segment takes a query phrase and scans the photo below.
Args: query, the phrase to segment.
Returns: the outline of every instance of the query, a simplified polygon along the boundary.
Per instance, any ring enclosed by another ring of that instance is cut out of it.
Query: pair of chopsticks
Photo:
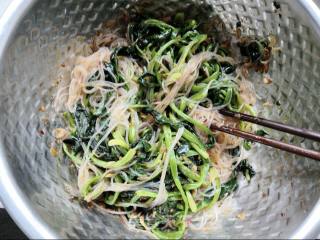
[[[320,152],[315,151],[289,144],[276,140],[256,135],[252,133],[245,132],[231,127],[224,126],[220,126],[220,127],[212,125],[211,129],[223,132],[256,142],[279,149],[299,155],[317,160],[320,160]],[[287,125],[282,123],[261,118],[241,113],[235,112],[225,109],[221,109],[219,112],[223,115],[239,119],[240,120],[249,122],[266,127],[277,130],[287,133],[316,141],[320,141],[320,133],[311,130],[299,128]]]

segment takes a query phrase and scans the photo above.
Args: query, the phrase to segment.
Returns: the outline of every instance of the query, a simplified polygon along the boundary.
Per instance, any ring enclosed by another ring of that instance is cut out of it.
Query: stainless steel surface
[[[12,1],[8,0],[2,0],[0,3],[0,17],[6,9],[10,3]]]
[[[2,15],[9,5],[10,4],[10,0],[2,0],[0,3],[0,19]],[[0,208],[3,208],[3,206],[1,202],[0,203]]]
[[[140,234],[125,229],[117,217],[109,215],[99,208],[89,209],[74,201],[69,200],[70,196],[65,190],[65,183],[74,183],[73,171],[68,169],[66,161],[58,161],[49,155],[49,147],[52,141],[50,130],[53,125],[45,127],[38,109],[43,103],[47,108],[50,104],[50,87],[56,76],[56,65],[62,61],[65,55],[60,53],[59,49],[67,49],[66,42],[78,35],[90,35],[100,28],[103,21],[112,18],[126,2],[122,1],[78,0],[13,0],[0,19],[0,109],[1,113],[0,124],[1,133],[0,156],[0,194],[2,202],[16,222],[30,238],[133,238],[144,237]],[[281,15],[275,11],[271,0],[207,0],[214,10],[204,7],[201,17],[207,18],[206,14],[218,14],[225,22],[228,29],[240,19],[244,28],[248,34],[260,35],[272,33],[278,37],[282,51],[275,55],[270,66],[270,74],[273,79],[272,85],[264,85],[259,77],[253,79],[261,100],[261,115],[270,119],[280,120],[301,127],[309,127],[316,130],[320,130],[320,110],[319,106],[320,78],[320,25],[319,7],[314,0],[294,0],[281,1]],[[210,238],[316,238],[320,230],[320,163],[265,147],[260,145],[250,157],[258,174],[250,185],[245,184],[236,192],[220,216],[215,226],[208,233],[188,231],[187,237]],[[165,12],[174,12],[189,5],[186,1],[147,1],[142,2],[153,2],[151,12],[158,13],[157,7],[167,5]],[[320,145],[296,137],[292,138],[287,137],[287,141],[319,151]],[[262,107],[262,102],[274,102],[274,107]],[[242,221],[235,216],[240,213],[244,213],[246,217]],[[43,136],[39,135],[41,128],[47,133]]]

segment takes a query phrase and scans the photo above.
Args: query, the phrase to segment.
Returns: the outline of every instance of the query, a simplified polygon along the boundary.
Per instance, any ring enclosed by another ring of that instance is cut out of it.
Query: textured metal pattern
[[[143,235],[125,229],[119,218],[108,214],[99,208],[89,209],[76,201],[72,201],[64,186],[75,182],[74,172],[65,161],[58,161],[50,155],[49,150],[52,139],[50,132],[53,123],[46,125],[44,120],[47,116],[38,110],[43,104],[48,110],[51,100],[51,85],[56,77],[56,67],[63,59],[61,48],[66,49],[68,40],[80,35],[89,35],[100,29],[103,21],[113,18],[127,3],[123,1],[50,0],[37,2],[22,21],[1,63],[0,123],[1,135],[9,164],[21,190],[30,202],[32,207],[60,238],[141,238]],[[201,4],[208,4],[214,8],[204,6],[196,17],[208,18],[216,13],[224,20],[228,29],[232,29],[237,21],[241,21],[248,34],[261,35],[272,33],[278,37],[282,51],[273,58],[270,71],[273,81],[272,85],[264,85],[258,75],[254,80],[260,99],[260,115],[283,121],[297,126],[320,130],[320,112],[319,103],[320,81],[320,46],[308,25],[296,17],[290,6],[290,1],[281,1],[281,12],[275,10],[271,0],[239,0],[235,1],[217,0],[209,0]],[[320,163],[262,146],[258,146],[250,159],[258,173],[250,185],[245,183],[234,195],[230,205],[219,218],[215,227],[207,232],[188,232],[187,237],[195,238],[285,238],[290,236],[301,224],[308,215],[319,198],[320,188]],[[179,8],[194,14],[194,6],[184,1],[142,1],[142,6],[157,14],[174,12]],[[320,145],[295,137],[285,136],[284,140],[303,146],[319,150]],[[274,107],[261,107],[264,102],[271,102]],[[245,219],[236,218],[239,213],[244,213]]]

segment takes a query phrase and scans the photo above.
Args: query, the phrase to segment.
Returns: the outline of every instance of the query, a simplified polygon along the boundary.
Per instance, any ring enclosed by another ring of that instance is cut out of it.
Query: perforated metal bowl
[[[102,21],[115,18],[129,2],[125,1],[97,0],[13,0],[0,21],[0,125],[1,133],[0,156],[0,191],[1,199],[12,217],[30,238],[143,238],[141,234],[127,230],[117,217],[108,214],[99,208],[89,209],[69,200],[70,196],[64,188],[64,184],[74,182],[74,176],[64,162],[59,162],[49,154],[49,147],[52,140],[49,133],[51,126],[44,126],[39,109],[43,104],[48,108],[51,94],[50,87],[56,76],[56,67],[63,59],[62,48],[66,48],[68,40],[80,35],[89,36],[102,27]],[[188,1],[174,1],[135,1],[131,3],[146,7],[146,11],[156,14],[170,14],[182,9],[188,13],[204,19],[214,15],[219,15],[230,31],[239,19],[247,34],[264,35],[272,33],[277,36],[282,51],[274,57],[270,66],[270,74],[273,80],[272,85],[264,85],[259,77],[254,79],[261,105],[266,102],[273,103],[272,107],[265,106],[260,114],[266,117],[283,121],[297,126],[320,130],[320,109],[319,105],[320,83],[320,31],[320,11],[315,1],[300,0],[279,1],[281,9],[276,9],[272,1],[266,0],[220,0],[194,1],[203,7],[197,8]],[[250,158],[258,174],[250,184],[245,184],[236,192],[231,200],[231,207],[225,213],[220,215],[216,225],[206,233],[189,231],[186,237],[201,238],[313,238],[320,233],[320,166],[319,162],[299,157],[259,145]],[[305,147],[320,150],[320,145],[299,138],[284,136],[286,140]],[[236,218],[239,213],[246,217]]]

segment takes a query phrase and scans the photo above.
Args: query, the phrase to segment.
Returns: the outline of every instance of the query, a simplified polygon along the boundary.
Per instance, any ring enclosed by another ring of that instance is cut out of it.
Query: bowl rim
[[[2,144],[0,144],[0,167],[1,171],[0,178],[0,198],[2,203],[15,222],[30,239],[58,239],[59,237],[57,233],[46,223],[42,219],[35,209],[33,209],[29,199],[19,188],[17,183],[12,174],[9,164],[7,163],[5,151]],[[0,18],[0,59],[2,59],[13,35],[19,23],[31,7],[35,4],[37,0],[12,0],[11,2]],[[290,237],[290,239],[294,239],[317,238],[320,233],[320,200],[318,200],[312,210],[303,222],[293,233]],[[303,8],[311,20],[312,26],[319,36],[320,38],[320,2],[317,0],[296,0],[299,7]]]
[[[26,195],[20,190],[16,181],[13,176],[9,166],[6,160],[6,155],[4,149],[3,144],[0,144],[0,167],[1,171],[0,178],[0,198],[3,205],[13,220],[26,235],[31,239],[56,239],[60,237],[44,222],[36,211],[32,206]],[[0,59],[2,59],[13,35],[19,23],[31,7],[35,4],[36,0],[13,0],[7,7],[0,19]]]

